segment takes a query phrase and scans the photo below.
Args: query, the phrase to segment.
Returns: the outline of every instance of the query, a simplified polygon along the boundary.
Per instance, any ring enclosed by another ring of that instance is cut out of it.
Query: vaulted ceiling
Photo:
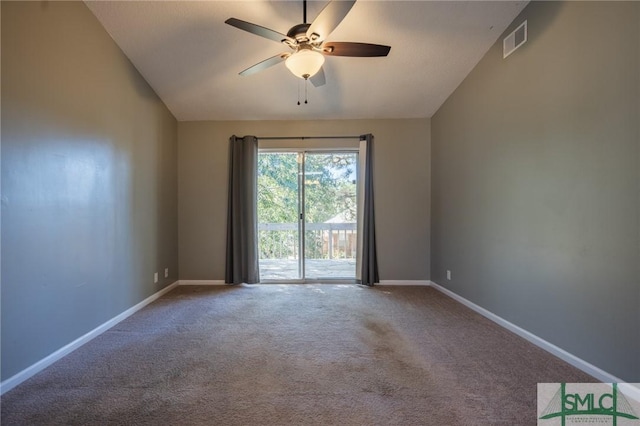
[[[388,57],[370,58],[327,57],[325,63],[326,85],[317,88],[308,84],[308,104],[297,105],[298,95],[304,100],[304,81],[292,75],[282,63],[250,76],[239,76],[239,72],[260,61],[289,50],[283,45],[224,24],[225,19],[233,17],[286,33],[293,25],[302,23],[303,1],[85,1],[88,6],[134,65],[162,99],[178,120],[275,120],[298,119],[415,118],[432,116],[478,62],[505,29],[526,5],[527,1],[358,1],[343,21],[327,39],[331,41],[350,41],[391,45]],[[324,1],[308,1],[308,21],[312,21],[328,2]]]

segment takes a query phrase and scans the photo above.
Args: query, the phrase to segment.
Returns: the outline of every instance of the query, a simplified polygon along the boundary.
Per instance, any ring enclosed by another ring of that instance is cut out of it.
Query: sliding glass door
[[[274,152],[267,151],[259,153],[258,168],[258,218],[260,265],[262,281],[313,281],[356,278],[357,233],[357,181],[358,153],[353,151],[320,151]]]
[[[294,152],[261,152],[258,157],[258,228],[259,256],[261,280],[278,280],[289,281],[302,279],[300,216],[301,159],[302,154]]]
[[[355,279],[355,266],[357,242],[357,191],[357,152],[307,152],[304,159],[304,255],[305,277],[310,279],[343,278]]]

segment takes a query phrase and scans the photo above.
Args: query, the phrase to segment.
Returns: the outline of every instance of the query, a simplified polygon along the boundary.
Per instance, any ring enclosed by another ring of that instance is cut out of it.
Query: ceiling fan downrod
[[[307,24],[307,0],[303,0],[303,23],[306,24]]]

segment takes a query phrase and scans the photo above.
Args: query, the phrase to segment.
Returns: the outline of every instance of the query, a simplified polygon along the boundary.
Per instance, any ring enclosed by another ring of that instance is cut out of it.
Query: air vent
[[[508,56],[521,46],[527,41],[527,22],[526,20],[519,26],[503,40],[503,58],[506,58]]]

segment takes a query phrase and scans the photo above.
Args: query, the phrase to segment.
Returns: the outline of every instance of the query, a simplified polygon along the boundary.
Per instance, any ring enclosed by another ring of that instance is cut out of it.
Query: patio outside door
[[[262,281],[295,282],[343,279],[356,279],[357,236],[357,181],[358,153],[354,151],[332,151],[266,152],[259,153],[258,166],[258,217],[260,272]]]

